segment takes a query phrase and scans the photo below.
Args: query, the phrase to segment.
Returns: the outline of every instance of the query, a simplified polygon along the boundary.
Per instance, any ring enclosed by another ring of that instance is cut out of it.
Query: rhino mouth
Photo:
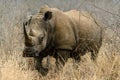
[[[31,51],[30,50],[28,51],[24,50],[23,53],[23,57],[39,57],[39,52],[37,50]]]

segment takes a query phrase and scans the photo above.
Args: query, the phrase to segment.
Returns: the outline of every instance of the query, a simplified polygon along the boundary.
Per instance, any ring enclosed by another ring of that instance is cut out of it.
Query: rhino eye
[[[39,42],[40,44],[43,40],[44,36],[40,36],[39,38]]]

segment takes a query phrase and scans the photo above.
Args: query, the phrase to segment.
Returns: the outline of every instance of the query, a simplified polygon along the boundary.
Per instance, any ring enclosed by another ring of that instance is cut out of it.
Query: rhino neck
[[[53,49],[54,51],[55,44],[54,43],[55,35],[54,37],[55,33],[55,20],[56,16],[53,10],[53,16],[51,20],[47,22],[47,30],[46,28],[47,36],[47,40],[45,49],[41,52],[45,52],[44,53],[51,52]],[[47,53],[49,54],[51,53]]]
[[[45,50],[47,51],[51,49],[53,49],[54,45],[54,27],[49,21],[48,23],[47,36],[47,41]]]

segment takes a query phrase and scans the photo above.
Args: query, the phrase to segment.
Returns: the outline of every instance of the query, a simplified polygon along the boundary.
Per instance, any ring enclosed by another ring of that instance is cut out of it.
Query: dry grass
[[[97,60],[97,64],[91,61],[89,57],[89,54],[82,57],[82,61],[81,61],[79,66],[76,69],[73,65],[73,62],[70,58],[63,69],[64,70],[59,73],[60,74],[54,73],[54,69],[50,70],[47,76],[43,77],[39,74],[38,73],[37,71],[28,69],[27,60],[23,58],[21,57],[23,56],[18,56],[18,51],[17,54],[10,56],[6,59],[0,59],[1,63],[0,68],[0,80],[120,80],[120,55],[115,54],[111,55],[108,56],[103,53],[100,54]],[[8,55],[3,55],[3,57],[8,57]]]
[[[0,3],[0,80],[120,80],[120,49],[119,51],[120,43],[120,38],[119,34],[120,30],[120,22],[118,18],[119,17],[113,16],[111,15],[98,10],[93,8],[92,7],[87,9],[87,10],[91,12],[89,13],[96,12],[96,15],[95,14],[96,18],[98,14],[97,13],[100,15],[105,17],[100,17],[99,15],[100,20],[104,20],[104,22],[109,24],[111,28],[106,29],[104,37],[103,44],[99,53],[99,55],[97,59],[97,63],[92,62],[90,59],[90,54],[88,53],[87,55],[83,56],[79,66],[76,68],[72,65],[74,65],[72,60],[70,58],[68,61],[62,71],[58,74],[54,72],[54,65],[51,65],[51,69],[47,75],[47,76],[44,77],[39,74],[36,70],[33,70],[29,69],[28,63],[29,59],[26,59],[22,57],[23,41],[24,40],[22,32],[22,24],[24,16],[26,16],[30,11],[28,10],[32,10],[32,6],[33,7],[37,10],[39,5],[39,3],[42,4],[40,1],[36,0],[36,2],[28,0],[24,1],[25,0],[21,0],[21,2],[18,1],[20,0],[13,0],[11,3],[11,0],[1,0]],[[74,3],[73,4],[69,2],[67,1],[65,1],[72,5],[70,6],[65,6],[66,9],[64,9],[64,6],[62,5],[67,4],[64,2],[60,4],[59,3],[59,0],[58,1],[58,3],[59,5],[55,4],[54,3],[55,0],[51,1],[47,0],[49,4],[54,4],[53,6],[56,6],[63,9],[64,10],[67,10],[71,8],[75,5],[74,4],[78,4],[73,8],[78,8],[79,6],[78,2],[77,1]],[[100,3],[99,1],[101,0],[96,0],[96,3],[99,2],[98,5],[104,5],[101,7],[105,7],[104,3],[105,1],[109,1],[111,0],[102,0],[101,4],[99,4]],[[108,5],[106,9],[108,9],[114,12],[114,10],[117,11],[117,6],[114,8],[110,8]],[[85,9],[86,9],[86,5],[89,1],[84,4],[83,3],[83,7],[85,5]],[[109,4],[113,5],[115,4],[111,4],[112,0]],[[88,4],[88,8],[90,5]],[[81,5],[81,9],[83,8]],[[82,2],[83,0],[79,1]],[[45,2],[42,0],[41,0],[41,1]]]

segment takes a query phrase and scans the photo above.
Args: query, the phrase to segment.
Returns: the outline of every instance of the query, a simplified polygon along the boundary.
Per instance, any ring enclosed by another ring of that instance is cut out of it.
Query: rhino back
[[[81,12],[74,10],[72,10],[65,13],[65,14],[69,16],[70,18],[77,26],[73,26],[77,28],[75,29],[79,31],[78,32],[80,40],[85,40],[83,41],[87,40],[96,42],[100,40],[102,34],[101,33],[102,29],[100,25],[98,25],[94,18],[88,13],[83,11]]]

